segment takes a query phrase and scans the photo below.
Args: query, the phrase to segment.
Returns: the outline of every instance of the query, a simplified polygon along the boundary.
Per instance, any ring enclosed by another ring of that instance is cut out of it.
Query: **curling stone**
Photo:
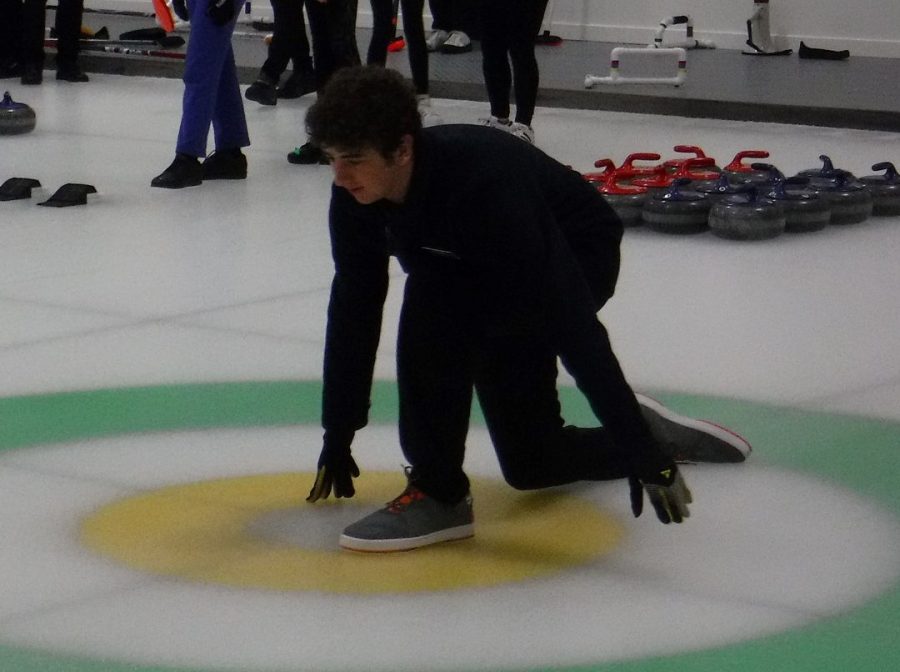
[[[12,100],[10,93],[7,90],[4,94],[0,107],[0,135],[10,135],[27,133],[33,130],[36,124],[36,116],[34,110],[26,104],[18,102]]]
[[[598,189],[604,198],[615,211],[625,227],[632,227],[640,225],[642,221],[642,211],[647,198],[647,189],[643,187],[621,183],[621,180],[629,179],[630,175],[627,171],[617,170],[609,175],[605,183]]]
[[[651,153],[644,152],[628,154],[624,162],[616,168],[622,174],[629,174],[634,178],[652,177],[657,174],[660,168],[657,163],[649,166],[643,165],[635,165],[635,161],[652,161],[657,162],[661,159],[661,155],[657,153]]]
[[[865,185],[858,181],[845,171],[837,171],[834,177],[826,180],[815,178],[811,181],[810,186],[813,190],[829,203],[831,211],[830,223],[836,225],[853,224],[863,222],[871,216],[873,211],[873,197]]]
[[[721,170],[716,167],[713,157],[699,157],[682,161],[677,169],[673,174],[675,179],[685,178],[690,180],[695,183],[707,182],[717,180],[721,174]]]
[[[778,204],[783,208],[785,219],[785,231],[791,233],[812,232],[822,230],[830,223],[831,215],[831,208],[829,202],[813,191],[798,189],[787,190],[788,182],[780,171],[770,164],[753,164],[753,169],[759,171],[767,171],[771,176],[771,186],[764,196]],[[808,177],[791,179],[792,186],[797,187],[804,183],[808,183]]]
[[[708,230],[708,220],[710,208],[710,200],[701,194],[684,188],[691,182],[687,179],[681,178],[674,181],[665,193],[649,195],[642,210],[642,220],[647,227],[663,233],[680,234],[699,233]]]
[[[757,171],[749,164],[744,163],[744,159],[763,159],[769,157],[769,152],[764,150],[744,150],[737,153],[730,163],[723,168],[723,172],[733,184],[737,184],[766,182],[769,178],[769,173],[764,171]]]
[[[615,170],[615,166],[612,160],[608,158],[603,158],[594,162],[594,167],[603,169],[602,170],[583,173],[582,176],[588,182],[593,184],[599,188]]]
[[[872,170],[878,171],[882,170],[886,172],[882,175],[874,175],[862,177],[859,181],[864,184],[873,197],[873,209],[872,214],[876,216],[895,216],[900,215],[900,178],[894,165],[888,161],[872,165]]]
[[[800,177],[809,177],[813,184],[817,180],[829,180],[839,175],[844,175],[851,178],[855,177],[850,172],[842,169],[835,168],[830,157],[823,154],[818,157],[823,163],[822,167],[802,170],[795,176]]]
[[[742,184],[734,183],[729,175],[723,171],[716,180],[709,180],[691,184],[692,189],[704,195],[714,204],[728,197],[743,193]]]
[[[760,197],[756,186],[750,185],[743,185],[744,193],[721,200],[712,206],[709,215],[709,227],[713,234],[724,239],[745,241],[770,239],[779,236],[785,231],[786,223],[782,206],[776,202]]]
[[[631,184],[644,188],[648,196],[648,198],[666,193],[671,187],[675,180],[674,176],[668,173],[663,165],[659,165],[654,168],[652,173],[645,173],[640,176],[630,179]]]
[[[676,145],[672,150],[678,153],[689,154],[693,154],[693,156],[679,159],[671,159],[664,162],[664,165],[670,173],[674,173],[678,171],[685,162],[692,159],[704,159],[708,158],[703,149],[697,146],[689,145]],[[721,172],[721,168],[715,165],[715,161],[713,160],[707,164],[712,172]]]

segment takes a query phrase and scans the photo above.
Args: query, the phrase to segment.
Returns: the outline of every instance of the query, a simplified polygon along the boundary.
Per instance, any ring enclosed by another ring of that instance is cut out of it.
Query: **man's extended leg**
[[[751,454],[751,446],[744,438],[734,432],[715,423],[679,415],[657,400],[642,394],[636,394],[642,414],[650,427],[651,432],[660,443],[670,446],[672,456],[675,461],[681,463],[711,462],[716,463],[733,463],[742,462]]]

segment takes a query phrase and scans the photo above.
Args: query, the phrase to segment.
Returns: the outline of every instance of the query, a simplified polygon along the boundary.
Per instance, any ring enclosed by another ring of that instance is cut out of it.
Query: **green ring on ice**
[[[321,381],[257,381],[108,389],[0,398],[0,451],[144,432],[263,427],[300,424],[319,424]],[[655,395],[687,415],[713,418],[725,425],[738,427],[757,449],[752,459],[792,470],[806,472],[870,498],[895,515],[900,515],[900,423],[849,415],[818,413],[752,402],[704,396],[660,393]],[[897,630],[900,619],[900,582],[860,607],[779,634],[716,648],[667,656],[572,667],[544,667],[543,671],[578,672],[754,672],[789,666],[792,672],[884,672],[900,660]],[[59,655],[38,650],[0,645],[0,669],[34,672],[205,672],[199,668],[150,666]],[[396,384],[376,381],[372,395],[371,423],[382,424],[396,421]],[[577,391],[566,387],[560,393],[566,419],[579,424],[593,424],[593,417]],[[476,408],[473,422],[482,422]]]

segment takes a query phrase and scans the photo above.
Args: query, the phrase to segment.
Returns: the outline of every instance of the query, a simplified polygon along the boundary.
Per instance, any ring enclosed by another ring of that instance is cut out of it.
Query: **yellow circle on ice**
[[[235,587],[290,591],[315,591],[345,593],[402,593],[491,586],[553,574],[588,562],[614,548],[623,535],[622,527],[587,500],[558,491],[518,492],[498,480],[473,479],[472,490],[475,502],[476,533],[473,539],[440,544],[404,553],[362,554],[341,550],[336,543],[343,526],[380,507],[401,492],[405,484],[401,473],[368,472],[356,481],[358,494],[353,499],[306,503],[304,497],[315,477],[311,472],[247,476],[167,487],[110,503],[83,520],[80,539],[89,548],[126,565],[149,573]]]

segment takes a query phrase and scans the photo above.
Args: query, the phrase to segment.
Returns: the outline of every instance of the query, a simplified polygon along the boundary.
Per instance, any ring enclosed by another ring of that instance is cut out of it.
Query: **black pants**
[[[530,125],[534,114],[539,83],[539,72],[534,50],[535,38],[539,32],[548,0],[481,0],[483,74],[493,117],[508,118],[510,114],[510,89],[514,84],[516,108],[515,121]]]
[[[423,19],[424,0],[400,0],[403,18],[403,29],[413,82],[417,94],[429,94],[429,69],[428,55],[425,39]],[[385,66],[387,57],[387,49],[394,35],[393,14],[393,0],[370,0],[373,16],[373,31],[367,55],[367,63]]]
[[[356,21],[358,0],[330,0],[324,4],[313,0],[305,0],[312,44],[317,90],[321,91],[334,72],[341,67],[359,65],[361,61],[356,41]]]
[[[31,64],[43,68],[45,60],[44,44],[46,23],[46,0],[0,0],[0,23],[4,24],[0,32],[0,57],[24,64]],[[58,64],[65,67],[74,66],[78,59],[83,7],[83,0],[58,0],[58,8],[55,15],[55,27],[58,38],[57,59]]]
[[[294,73],[313,72],[313,67],[303,10],[303,0],[270,0],[273,11],[274,28],[272,40],[269,46],[266,60],[261,68],[264,74],[276,83],[286,69],[289,61],[293,63]]]
[[[598,415],[603,408],[618,407],[639,415],[636,401],[612,352],[607,333],[594,312],[594,300],[570,255],[564,269],[547,288],[548,296],[565,296],[565,301],[525,299],[523,309],[505,313],[494,300],[485,298],[485,284],[447,260],[411,271],[406,282],[398,342],[399,425],[401,446],[419,488],[438,500],[457,502],[470,487],[463,466],[473,390],[476,390],[503,475],[509,484],[518,489],[542,488],[582,480],[620,479],[629,473],[628,455],[605,428],[581,428],[564,425],[556,385],[558,355]]]
[[[443,30],[449,32],[455,30],[464,31],[471,39],[476,39],[480,33],[479,18],[476,3],[482,0],[429,0],[429,5],[433,20],[432,25],[433,30]]]

